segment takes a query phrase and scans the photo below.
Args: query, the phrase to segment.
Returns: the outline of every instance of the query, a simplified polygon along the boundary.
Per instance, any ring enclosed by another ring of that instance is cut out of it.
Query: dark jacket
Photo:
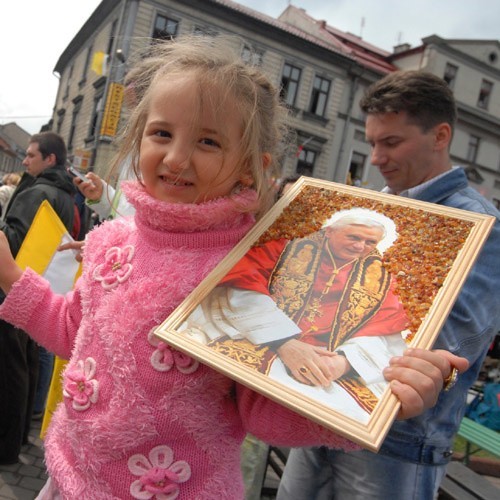
[[[49,202],[67,229],[71,232],[74,220],[74,198],[77,192],[70,177],[63,166],[58,165],[48,168],[34,178],[25,173],[19,185],[14,192],[7,208],[5,219],[0,222],[0,228],[7,236],[12,254],[16,256],[37,212],[38,208],[45,199]]]

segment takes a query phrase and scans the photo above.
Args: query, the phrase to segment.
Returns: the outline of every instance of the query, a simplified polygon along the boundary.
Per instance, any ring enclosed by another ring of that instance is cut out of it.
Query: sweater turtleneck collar
[[[128,200],[136,209],[135,218],[138,229],[148,241],[155,240],[158,245],[165,245],[177,247],[215,246],[233,244],[239,241],[249,230],[255,222],[254,213],[257,209],[257,195],[255,191],[247,189],[227,197],[219,198],[198,204],[190,203],[172,203],[159,200],[148,194],[143,185],[136,181],[122,182],[122,189]]]

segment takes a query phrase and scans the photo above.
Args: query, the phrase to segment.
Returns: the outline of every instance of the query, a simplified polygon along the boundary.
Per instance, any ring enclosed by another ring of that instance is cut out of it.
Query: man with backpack
[[[75,198],[76,190],[66,170],[67,151],[63,138],[52,132],[45,132],[31,136],[23,165],[27,168],[23,178],[13,194],[8,206],[4,220],[0,220],[0,228],[6,235],[13,255],[16,256],[39,208],[44,200],[48,201],[70,233],[75,221]],[[9,464],[16,463],[23,443],[26,443],[30,425],[38,368],[38,347],[24,332],[5,322],[0,320],[0,405],[2,409],[0,413],[0,464]],[[0,302],[4,301],[4,295],[0,294]]]

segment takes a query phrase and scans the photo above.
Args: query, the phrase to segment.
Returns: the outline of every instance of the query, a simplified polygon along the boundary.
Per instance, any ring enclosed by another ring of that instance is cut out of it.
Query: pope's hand
[[[280,346],[277,351],[280,358],[295,379],[304,384],[316,386],[329,387],[332,381],[336,380],[346,373],[350,369],[350,365],[345,357],[334,352],[331,352],[317,346],[314,346],[296,339],[291,339]]]

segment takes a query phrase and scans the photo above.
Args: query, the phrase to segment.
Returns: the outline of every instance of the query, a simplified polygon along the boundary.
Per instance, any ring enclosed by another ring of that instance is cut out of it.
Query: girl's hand
[[[3,231],[0,231],[0,286],[6,295],[10,291],[12,284],[20,278],[22,274],[22,271],[13,258],[8,241]]]
[[[84,181],[77,177],[73,178],[73,182],[85,197],[86,198],[92,201],[98,201],[101,199],[103,192],[103,183],[100,177],[96,174],[92,172],[88,172],[86,176],[88,180]]]
[[[392,392],[401,400],[401,407],[397,419],[407,419],[419,415],[436,404],[439,394],[443,388],[444,382],[452,373],[455,368],[460,374],[467,370],[469,363],[465,358],[456,356],[446,350],[437,350],[431,351],[423,349],[410,348],[401,356],[395,357],[390,360],[390,366],[384,369],[383,374],[390,383]]]

